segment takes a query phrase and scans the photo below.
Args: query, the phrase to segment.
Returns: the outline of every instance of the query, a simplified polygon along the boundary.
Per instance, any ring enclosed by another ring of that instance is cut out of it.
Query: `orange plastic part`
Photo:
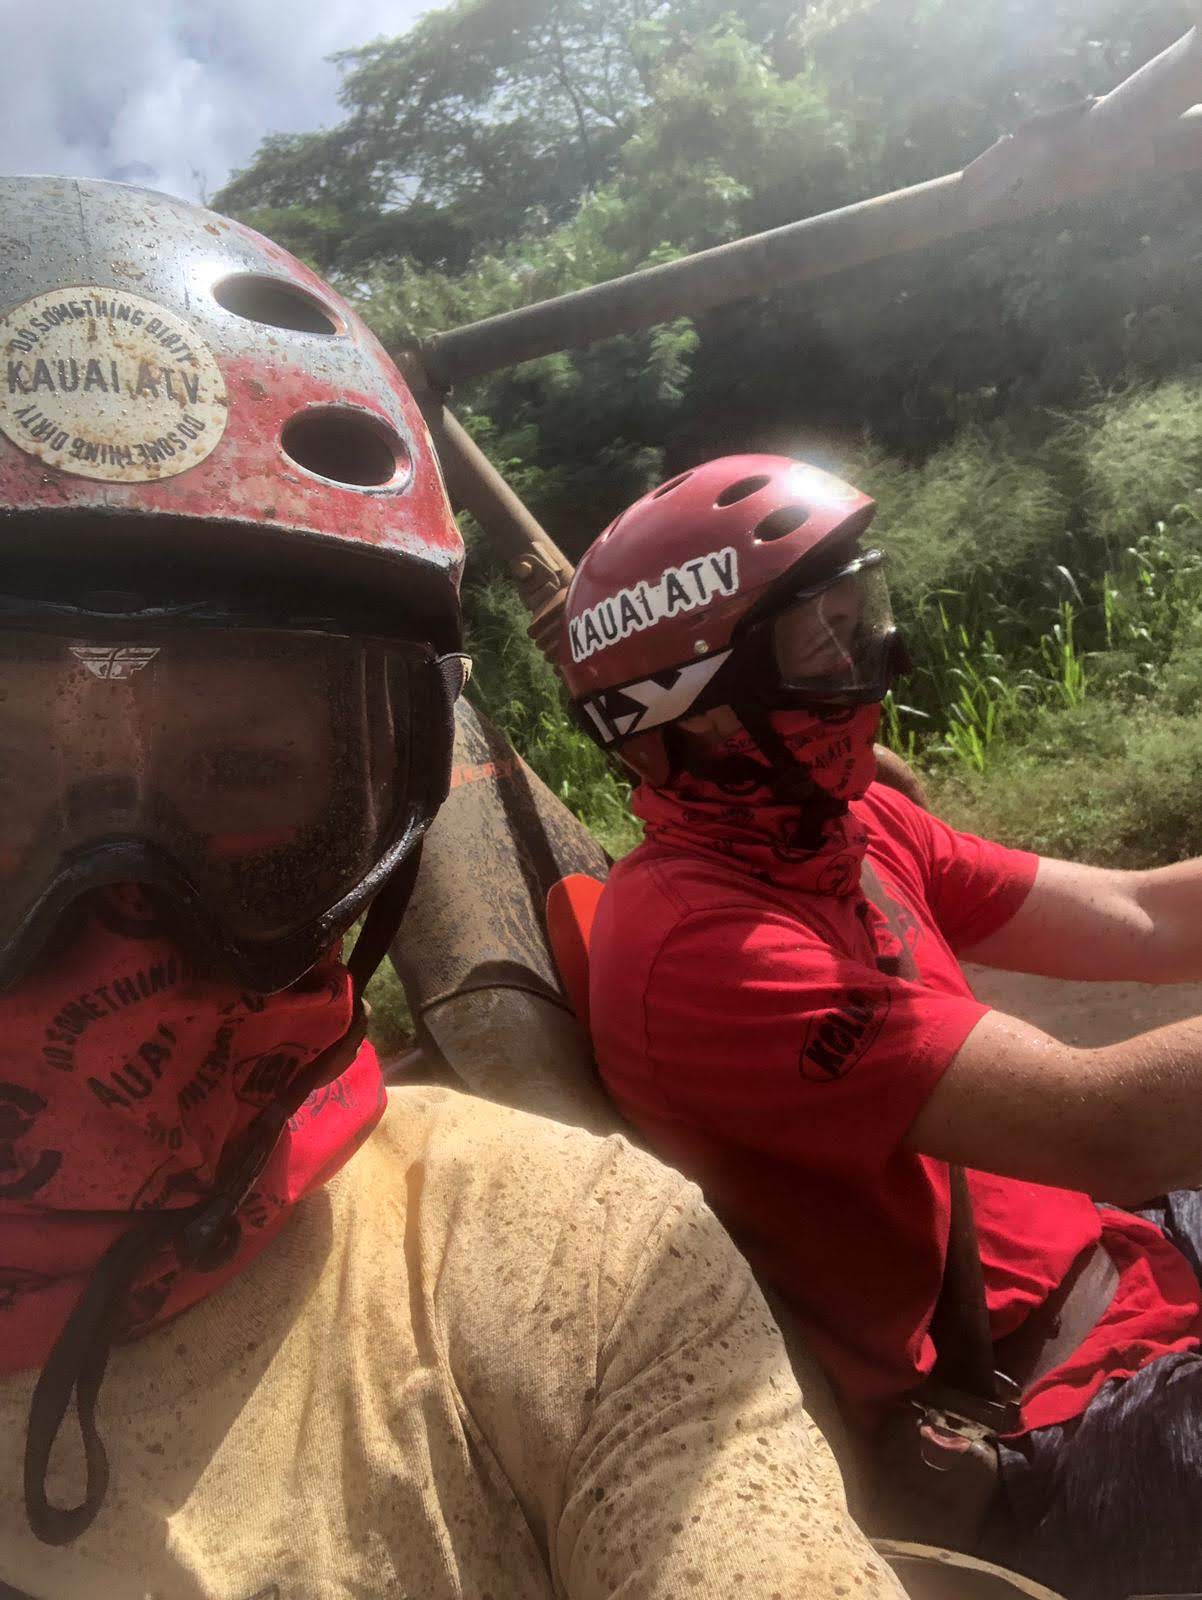
[[[604,884],[585,874],[573,874],[551,885],[546,904],[547,933],[552,953],[565,994],[576,1016],[587,1031],[589,1024],[589,946],[593,921]]]

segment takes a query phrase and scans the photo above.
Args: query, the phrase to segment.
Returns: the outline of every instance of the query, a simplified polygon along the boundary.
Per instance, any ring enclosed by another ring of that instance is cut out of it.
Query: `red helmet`
[[[0,506],[6,565],[52,548],[55,564],[92,557],[101,545],[110,576],[128,555],[137,562],[200,559],[206,571],[251,571],[270,584],[289,571],[313,586],[329,582],[383,591],[441,648],[454,648],[459,635],[458,582],[464,553],[425,423],[395,365],[353,309],[298,259],[242,224],[160,193],[108,182],[47,177],[0,177],[0,209],[7,238],[22,242],[0,261]]]
[[[855,546],[876,513],[873,499],[822,469],[778,456],[747,455],[719,458],[679,475],[634,503],[602,533],[581,559],[567,597],[561,671],[591,735],[654,782],[664,781],[669,765],[662,730],[711,706],[754,702],[762,707],[850,705],[881,699],[896,669],[898,641],[885,591],[879,551],[856,553]]]
[[[0,218],[10,243],[0,259],[0,516],[5,559],[0,586],[0,736],[21,758],[0,765],[0,987],[21,977],[76,897],[108,882],[148,883],[176,907],[199,943],[254,989],[280,989],[305,971],[400,871],[447,791],[454,696],[462,685],[458,583],[464,553],[426,426],[399,372],[352,308],[299,261],[249,228],[165,195],[112,183],[40,177],[0,179]],[[18,722],[21,708],[46,735],[31,742]]]

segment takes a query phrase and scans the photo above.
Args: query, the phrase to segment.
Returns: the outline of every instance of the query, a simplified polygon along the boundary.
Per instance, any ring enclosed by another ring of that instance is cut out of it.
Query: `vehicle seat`
[[[568,1002],[587,1033],[590,1026],[589,984],[589,948],[593,922],[604,885],[595,878],[582,874],[572,874],[553,884],[548,892],[546,904],[546,926],[553,959]]]

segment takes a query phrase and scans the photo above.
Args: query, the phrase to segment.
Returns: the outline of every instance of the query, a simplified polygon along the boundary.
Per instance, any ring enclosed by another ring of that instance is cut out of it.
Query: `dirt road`
[[[1028,1020],[1066,1043],[1087,1046],[1113,1043],[1188,1016],[1202,1015],[1202,984],[1149,985],[1136,983],[1065,982],[999,971],[966,963],[964,969],[976,995],[999,1009]]]

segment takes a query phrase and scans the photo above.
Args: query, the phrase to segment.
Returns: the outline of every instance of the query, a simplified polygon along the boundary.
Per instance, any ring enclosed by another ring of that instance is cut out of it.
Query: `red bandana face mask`
[[[0,1367],[13,1371],[42,1364],[106,1249],[143,1213],[191,1206],[210,1191],[221,1155],[320,1052],[343,1036],[352,1014],[347,970],[333,956],[317,965],[299,982],[275,996],[245,995],[228,983],[194,975],[176,945],[129,908],[130,896],[106,896],[54,965],[39,971],[0,1000]],[[242,1269],[278,1231],[295,1203],[338,1170],[370,1132],[384,1107],[383,1086],[374,1051],[365,1045],[344,1074],[309,1097],[290,1121],[239,1213],[238,1245],[217,1271],[184,1272],[172,1250],[151,1261],[135,1282],[120,1336],[132,1337],[181,1312]]]
[[[845,803],[864,796],[875,775],[874,740],[880,724],[881,709],[878,703],[841,709],[823,715],[807,710],[777,711],[770,714],[771,725],[798,764],[804,766],[814,783],[832,797]],[[733,754],[762,759],[749,733],[741,730],[728,737],[715,752],[718,761]]]
[[[645,821],[647,837],[688,851],[739,860],[757,875],[811,892],[844,895],[856,893],[867,838],[862,827],[846,809],[824,823],[818,845],[799,824],[804,807],[782,801],[771,789],[767,770],[760,782],[756,769],[768,766],[749,733],[739,730],[714,750],[714,777],[682,772],[668,788],[653,788],[644,782],[635,792],[632,809]],[[868,704],[825,715],[803,710],[772,712],[772,727],[817,789],[843,805],[864,796],[875,775],[874,739],[880,723],[880,704]],[[718,775],[728,763],[732,782]]]

